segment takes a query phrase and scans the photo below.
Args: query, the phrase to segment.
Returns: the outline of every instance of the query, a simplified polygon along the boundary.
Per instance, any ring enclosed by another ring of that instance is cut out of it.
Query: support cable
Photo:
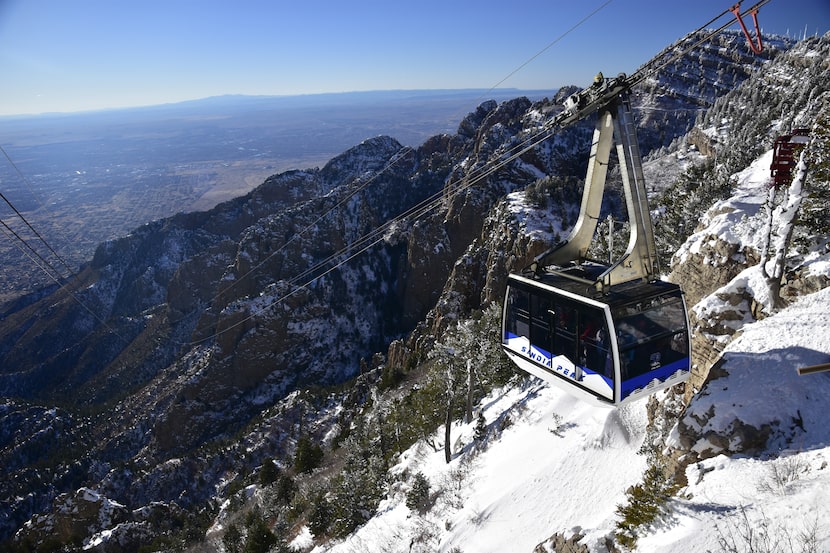
[[[599,12],[610,4],[614,0],[607,0],[568,29],[527,60],[518,66],[501,80],[491,87],[485,94],[487,94],[516,74],[545,52],[578,28]]]
[[[48,260],[41,255],[32,245],[5,221],[0,218],[0,224],[3,228],[3,232],[18,249],[26,257],[47,276],[68,294],[110,332],[126,344],[130,342],[109,326],[104,318],[99,315],[79,297],[67,287],[67,281],[71,278],[77,278],[75,271],[5,195],[0,191],[0,197],[13,210],[16,215],[46,247],[68,272],[68,276],[66,276]],[[2,152],[28,186],[28,182],[23,174],[1,145]],[[30,186],[30,190],[35,198],[40,201],[33,191]]]
[[[40,206],[44,206],[45,205],[43,201],[40,197],[35,191],[31,183],[17,165],[1,144],[0,149],[4,156],[20,178],[22,182],[26,185],[30,193]]]
[[[0,224],[3,228],[2,231],[11,240],[12,236],[17,239],[19,243],[12,241],[19,250],[36,266],[58,285],[60,291],[62,288],[76,302],[96,319],[105,329],[118,338],[126,345],[131,343],[111,327],[105,319],[100,316],[89,306],[73,291],[68,288],[67,284],[61,275],[48,260],[45,259],[35,250],[13,229],[4,221],[0,220]],[[59,276],[53,274],[50,269]]]
[[[26,218],[2,192],[0,192],[0,197],[14,212],[17,216],[34,234],[46,247],[52,254],[63,266],[69,272],[69,276],[76,276],[74,271],[63,258],[35,228]],[[20,238],[18,239],[22,240],[24,239]]]
[[[4,229],[4,233],[16,247],[51,279],[61,286],[63,286],[65,280],[62,274],[52,266],[50,262],[43,258],[40,253],[36,250],[10,226],[0,218],[0,224]],[[54,274],[48,271],[51,269]]]
[[[289,292],[267,303],[262,309],[267,309],[286,300],[319,279],[340,267],[384,240],[386,232],[395,225],[426,214],[445,202],[464,192],[551,137],[555,132],[547,127],[544,132],[533,135],[512,149],[521,148],[495,164],[487,163],[480,172],[464,180],[467,181],[447,195],[443,189],[399,215],[391,219],[342,249],[290,279],[283,280],[295,288]],[[257,313],[251,313],[245,317],[224,328],[209,335],[180,345],[187,346],[195,346],[211,340],[253,319]],[[332,266],[326,267],[333,262]]]

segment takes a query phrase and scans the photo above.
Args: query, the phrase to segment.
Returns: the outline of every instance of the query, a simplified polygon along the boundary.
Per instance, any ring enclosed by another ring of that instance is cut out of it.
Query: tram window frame
[[[524,337],[530,340],[530,293],[517,286],[512,286],[509,288],[507,305],[505,309],[506,313],[506,320],[505,331],[509,332],[518,337]]]
[[[604,308],[585,304],[576,304],[577,313],[577,341],[579,358],[576,363],[584,368],[607,378],[613,384],[615,377],[615,372],[611,341],[612,336]],[[604,331],[602,337],[599,331]]]
[[[606,308],[572,300],[554,292],[547,292],[553,306],[550,316],[551,332],[550,352],[553,357],[563,355],[582,370],[587,369],[608,379],[612,387],[615,380],[615,370],[611,342],[613,338],[606,315]],[[599,330],[604,330],[604,341],[597,341]],[[559,323],[564,320],[568,323],[564,325]],[[589,332],[589,324],[593,326]]]
[[[561,297],[556,297],[553,303],[553,311],[551,321],[553,328],[553,344],[557,355],[564,355],[576,364],[579,362],[578,323],[578,317],[577,310],[573,302],[563,302]]]
[[[687,321],[682,296],[673,294],[654,298],[635,304],[617,308],[614,313],[614,319],[619,351],[621,377],[623,381],[637,377],[659,369],[683,358],[688,358]]]
[[[529,337],[531,345],[545,352],[552,357],[554,356],[551,324],[552,322],[552,303],[551,298],[535,294],[529,293],[530,299],[530,335]]]

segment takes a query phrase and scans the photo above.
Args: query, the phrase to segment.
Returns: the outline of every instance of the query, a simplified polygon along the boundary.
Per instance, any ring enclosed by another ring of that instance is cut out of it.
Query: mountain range
[[[383,503],[403,494],[418,463],[410,462],[405,475],[388,472],[410,453],[449,436],[459,380],[452,370],[466,357],[483,368],[476,397],[486,415],[480,440],[508,439],[510,424],[539,384],[517,376],[491,348],[506,275],[525,266],[575,220],[593,124],[588,120],[555,134],[508,163],[498,163],[528,140],[573,89],[565,88],[552,98],[484,102],[462,120],[454,134],[437,134],[414,148],[385,135],[363,141],[319,168],[278,173],[247,194],[203,212],[183,213],[147,224],[100,245],[91,259],[68,284],[13,306],[0,323],[0,454],[3,470],[0,535],[12,549],[112,551],[198,549],[252,551],[283,547],[320,551],[359,541]],[[682,249],[709,206],[732,196],[739,172],[770,148],[775,137],[795,124],[817,121],[827,104],[828,36],[797,43],[771,36],[761,58],[747,53],[741,34],[727,32],[703,44],[634,91],[638,131],[654,202],[663,214],[662,254],[696,306],[758,259],[749,246],[705,234],[698,247]],[[600,440],[620,440],[619,427],[630,425],[627,442],[651,440],[650,456],[623,478],[630,486],[656,458],[671,482],[704,456],[698,443],[708,427],[694,401],[721,373],[709,374],[735,335],[727,311],[745,322],[773,314],[773,307],[757,309],[747,288],[720,290],[722,304],[747,308],[694,310],[696,378],[688,387],[648,403],[647,413],[600,416]],[[800,253],[783,293],[796,297],[827,287],[830,276],[820,270],[822,239],[808,226],[798,234]],[[549,534],[527,538],[552,552],[553,533],[575,545],[584,534],[552,518]],[[743,447],[752,435],[763,442],[754,449],[732,446],[734,426],[705,436],[709,443],[726,434],[728,454],[769,453],[766,442],[744,427]],[[619,215],[621,201],[612,193],[603,211]],[[561,413],[553,432],[567,433],[573,423]],[[531,217],[548,232],[534,235],[522,222]],[[501,389],[507,416],[492,410]],[[555,398],[559,410],[579,408]],[[608,530],[586,520],[581,527]],[[453,452],[459,464],[465,448]]]

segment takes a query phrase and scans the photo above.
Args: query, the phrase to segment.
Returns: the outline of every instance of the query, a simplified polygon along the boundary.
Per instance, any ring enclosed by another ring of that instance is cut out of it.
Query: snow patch
[[[406,552],[420,550],[448,552],[457,547],[466,552],[491,551],[531,551],[558,531],[568,536],[579,531],[591,551],[604,551],[605,539],[616,531],[616,507],[626,503],[626,489],[640,481],[648,461],[639,453],[645,436],[646,409],[644,400],[618,410],[598,409],[529,378],[524,386],[497,391],[481,402],[489,433],[485,447],[473,448],[474,424],[453,424],[454,459],[446,465],[443,454],[420,442],[405,452],[392,470],[394,484],[373,518],[346,540],[313,548],[313,552]],[[721,455],[688,467],[689,486],[670,502],[671,516],[645,531],[636,548],[639,553],[702,553],[719,550],[718,536],[748,523],[758,528],[766,522],[772,531],[797,533],[805,529],[801,520],[816,524],[819,550],[830,548],[830,427],[827,423],[826,405],[830,404],[830,374],[798,377],[796,367],[830,360],[830,288],[805,297],[775,315],[744,326],[742,335],[726,348],[724,368],[729,374],[695,398],[690,409],[713,429],[724,430],[737,419],[754,426],[780,420],[767,454],[758,458],[731,458]],[[433,490],[441,490],[431,510],[422,516],[405,507],[407,480],[419,471],[426,476]],[[439,445],[444,437],[441,427],[432,439]],[[704,440],[697,447],[718,449]],[[703,416],[712,408],[716,416]]]

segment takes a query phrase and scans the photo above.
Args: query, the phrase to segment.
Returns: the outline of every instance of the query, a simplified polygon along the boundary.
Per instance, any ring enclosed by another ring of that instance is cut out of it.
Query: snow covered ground
[[[646,429],[645,400],[616,410],[592,407],[531,378],[522,387],[503,390],[481,404],[490,434],[480,447],[474,444],[474,424],[453,427],[455,458],[446,465],[443,453],[421,443],[408,450],[394,470],[396,484],[374,517],[347,540],[313,552],[352,553],[430,551],[474,553],[493,552],[531,552],[555,533],[584,535],[580,542],[594,551],[606,551],[604,543],[616,531],[617,506],[626,503],[626,489],[641,481],[648,460],[640,452]],[[693,400],[686,414],[699,416],[702,424],[726,434],[736,418],[756,428],[768,423],[773,428],[767,450],[753,457],[717,455],[687,468],[688,485],[670,503],[670,514],[650,529],[644,529],[636,550],[645,553],[689,553],[731,550],[740,551],[830,551],[830,372],[798,377],[796,368],[830,361],[830,288],[804,297],[778,313],[759,322],[742,321],[741,335],[727,346],[722,367],[728,375],[713,381]],[[757,248],[763,224],[770,158],[768,153],[739,175],[736,195],[708,210],[706,229],[688,240],[685,251],[692,251],[712,236]],[[417,472],[422,472],[430,482],[434,503],[427,513],[415,513],[406,506],[406,494]],[[827,254],[804,261],[819,272],[828,273]],[[741,274],[730,286],[749,283],[753,278]],[[714,295],[698,304],[711,310]],[[437,430],[434,441],[440,446],[444,429]],[[310,546],[309,534],[295,544]],[[719,450],[707,442],[699,447]]]
[[[720,240],[760,250],[763,242],[764,227],[766,220],[762,213],[764,203],[767,199],[770,181],[769,167],[772,160],[771,150],[756,160],[746,169],[736,175],[736,186],[730,198],[718,202],[703,215],[699,231],[692,235],[678,251],[675,256],[681,260],[690,253],[698,253],[706,242],[716,237]]]
[[[615,532],[617,506],[626,502],[625,489],[640,481],[647,461],[638,451],[644,439],[646,418],[644,401],[616,410],[594,408],[531,379],[525,387],[506,390],[482,403],[491,432],[486,445],[476,452],[473,444],[474,425],[459,425],[453,429],[458,452],[451,464],[444,463],[443,454],[422,443],[407,451],[394,471],[401,479],[374,518],[349,539],[328,549],[318,548],[314,552],[395,552],[400,551],[529,552],[556,532],[584,534],[582,541],[594,551],[604,551],[604,539]],[[758,458],[717,456],[687,468],[689,484],[670,505],[672,513],[639,541],[637,552],[676,553],[719,551],[718,538],[730,539],[749,529],[768,533],[771,540],[792,539],[794,544],[776,550],[800,551],[801,535],[814,535],[820,542],[819,551],[830,549],[830,417],[825,409],[830,402],[830,374],[797,376],[796,367],[830,361],[830,289],[805,297],[777,315],[746,327],[742,336],[727,348],[724,368],[731,373],[694,402],[692,408],[706,410],[710,405],[727,406],[718,420],[728,421],[734,412],[746,422],[760,424],[773,420],[789,421],[796,410],[804,420],[797,444],[772,443],[770,453]],[[406,507],[406,492],[412,476],[420,471],[428,478],[433,491],[441,489],[431,510],[422,516]]]
[[[378,515],[347,541],[329,550],[334,552],[407,551],[449,551],[456,547],[465,552],[484,551],[530,551],[553,533],[581,527],[588,533],[589,539],[601,539],[612,528],[616,503],[628,487],[638,481],[646,465],[644,457],[637,455],[645,430],[645,410],[641,403],[622,410],[597,409],[535,380],[529,380],[525,387],[506,390],[484,401],[484,415],[490,424],[490,435],[481,451],[475,451],[473,445],[474,424],[457,426],[453,430],[461,450],[450,464],[444,463],[443,450],[437,452],[422,443],[410,449],[393,472],[399,475],[422,473],[430,480],[432,489],[442,488],[432,509],[422,517],[405,506],[406,482],[402,481],[391,498],[381,505]]]
[[[690,412],[702,413],[713,407],[718,414],[709,424],[729,424],[736,416],[753,427],[779,420],[781,427],[772,435],[767,453],[753,458],[717,456],[687,469],[689,485],[673,505],[674,514],[668,523],[640,541],[638,551],[669,553],[719,551],[718,538],[742,534],[753,528],[758,540],[766,528],[771,548],[754,551],[802,551],[802,535],[815,534],[819,546],[813,551],[827,551],[830,547],[830,415],[830,372],[798,377],[797,367],[830,362],[830,288],[820,292],[804,297],[777,315],[744,327],[742,335],[728,346],[724,353],[724,368],[730,376],[715,381],[690,405]],[[779,541],[784,539],[793,539],[793,545]]]

